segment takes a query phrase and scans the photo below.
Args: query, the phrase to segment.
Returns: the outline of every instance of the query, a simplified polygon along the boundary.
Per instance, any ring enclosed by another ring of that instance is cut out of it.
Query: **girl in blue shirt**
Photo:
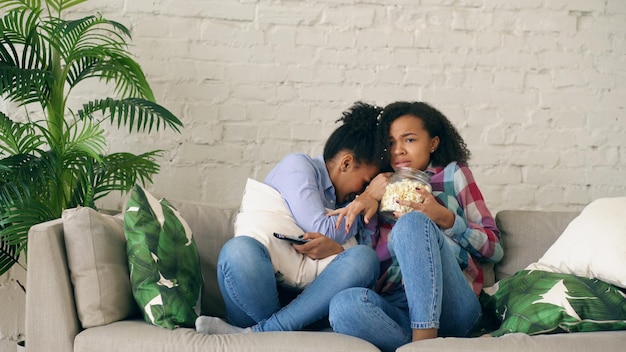
[[[381,169],[381,159],[373,145],[377,127],[377,119],[381,111],[378,107],[359,102],[345,112],[339,120],[343,122],[328,138],[322,156],[312,158],[304,154],[291,154],[278,163],[265,179],[265,183],[276,189],[283,196],[296,222],[305,232],[303,239],[310,239],[309,243],[293,246],[297,251],[313,259],[321,259],[337,254],[327,267],[287,305],[282,307],[279,300],[279,290],[267,248],[254,238],[246,236],[234,237],[223,246],[218,262],[218,280],[225,304],[228,323],[216,317],[200,316],[196,322],[196,331],[209,334],[272,331],[288,331],[299,330],[327,316],[330,299],[338,292],[350,287],[370,287],[378,277],[379,265],[375,252],[367,246],[358,245],[344,250],[340,243],[355,235],[357,226],[347,232],[344,226],[336,227],[337,216],[327,216],[327,209],[335,209],[353,200],[371,182],[370,189],[383,182],[372,181]]]

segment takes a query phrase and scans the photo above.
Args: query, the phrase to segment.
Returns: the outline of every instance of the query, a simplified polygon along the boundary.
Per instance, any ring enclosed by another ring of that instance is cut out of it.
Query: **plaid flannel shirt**
[[[455,214],[455,221],[452,228],[442,230],[467,280],[477,295],[481,292],[484,280],[482,269],[480,261],[497,262],[503,257],[503,252],[500,242],[500,233],[490,212],[487,208],[482,195],[469,168],[463,164],[453,162],[444,167],[430,167],[425,171],[431,175],[430,182],[433,194],[439,203],[445,206]],[[381,274],[374,289],[379,292],[391,291],[403,281],[399,265],[395,257],[390,254],[388,247],[388,237],[393,225],[379,216],[363,227],[358,235],[361,243],[371,246],[376,252],[381,263]]]

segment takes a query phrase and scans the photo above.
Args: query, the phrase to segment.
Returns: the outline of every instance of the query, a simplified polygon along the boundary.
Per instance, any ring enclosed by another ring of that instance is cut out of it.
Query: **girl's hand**
[[[323,259],[332,255],[340,253],[344,250],[342,246],[333,240],[319,233],[305,233],[302,238],[305,239],[312,239],[308,243],[299,245],[295,244],[292,245],[296,251],[307,256],[312,259]]]
[[[380,202],[385,191],[386,187],[389,182],[389,178],[393,173],[389,172],[387,173],[381,173],[376,176],[369,184],[365,190],[362,195],[367,195]]]
[[[345,219],[345,231],[349,232],[352,225],[359,214],[364,214],[364,220],[367,224],[371,217],[377,213],[378,209],[378,201],[367,195],[361,195],[345,207],[337,209],[326,214],[329,216],[338,215],[335,228],[338,229],[342,221]]]
[[[417,203],[404,200],[398,200],[398,204],[408,206],[423,213],[436,223],[441,228],[446,229],[450,228],[454,225],[455,215],[447,208],[439,203],[431,193],[424,189],[417,188],[416,191],[423,197],[424,201],[421,203]],[[394,215],[397,219],[405,213],[394,212]]]
[[[365,223],[369,223],[369,220],[377,213],[379,204],[389,180],[389,176],[393,173],[380,173],[370,183],[364,192],[360,195],[347,206],[343,208],[337,209],[327,213],[328,216],[339,215],[335,225],[337,230],[342,222],[345,218],[345,231],[349,232],[354,221],[359,214],[363,214]]]

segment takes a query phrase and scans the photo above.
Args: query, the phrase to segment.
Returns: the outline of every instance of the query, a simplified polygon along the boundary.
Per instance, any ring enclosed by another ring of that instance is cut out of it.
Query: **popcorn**
[[[432,190],[431,186],[415,180],[407,179],[403,179],[397,182],[389,183],[381,200],[380,209],[383,213],[399,212],[403,213],[413,211],[414,209],[410,207],[396,203],[396,200],[405,200],[417,203],[420,203],[424,201],[423,197],[416,191],[416,188],[425,189],[430,193]]]

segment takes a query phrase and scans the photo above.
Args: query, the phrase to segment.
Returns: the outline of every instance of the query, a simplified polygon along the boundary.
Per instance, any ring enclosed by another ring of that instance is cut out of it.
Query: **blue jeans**
[[[400,346],[412,341],[412,329],[438,328],[438,336],[467,336],[481,318],[481,307],[477,298],[471,287],[467,282],[457,261],[447,243],[443,233],[427,216],[420,212],[411,212],[402,216],[393,227],[389,241],[390,250],[394,253],[400,266],[404,287],[400,286],[393,292],[381,295],[367,288],[349,288],[339,293],[332,299],[329,311],[329,319],[334,331],[362,338],[372,343],[384,351],[393,351]]]
[[[245,236],[231,238],[223,247],[218,258],[218,281],[225,303],[227,318],[231,324],[241,327],[252,327],[253,331],[290,331],[299,330],[327,316],[331,298],[338,292],[351,287],[371,287],[379,274],[379,261],[374,251],[370,247],[359,245],[352,247],[337,255],[319,276],[285,307],[280,306],[277,285],[269,254],[265,246],[253,238]]]

